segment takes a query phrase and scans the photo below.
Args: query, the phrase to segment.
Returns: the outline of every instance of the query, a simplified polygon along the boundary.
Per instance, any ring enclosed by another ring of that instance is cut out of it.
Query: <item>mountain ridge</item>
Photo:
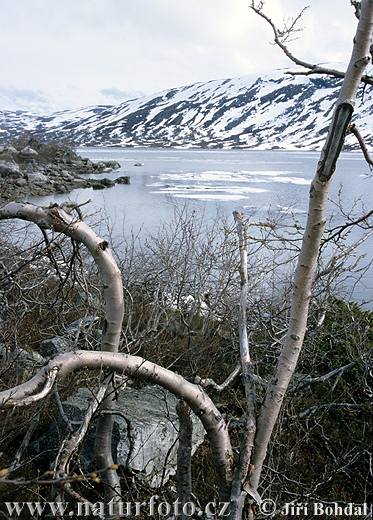
[[[72,110],[66,110],[43,116],[21,111],[0,110],[0,142],[6,142],[23,134],[30,134],[50,140],[69,140],[80,146],[147,146],[209,148],[304,149],[317,150],[321,148],[330,122],[332,110],[337,97],[341,80],[326,77],[284,76],[277,75],[259,78],[255,81],[246,77],[212,80],[170,89],[125,101],[117,105],[98,105]],[[371,89],[364,93],[364,102],[359,99],[354,118],[362,133],[367,135],[367,145],[373,145],[373,138],[368,134],[373,122],[373,98]],[[348,149],[359,148],[353,136],[347,136],[346,143]]]

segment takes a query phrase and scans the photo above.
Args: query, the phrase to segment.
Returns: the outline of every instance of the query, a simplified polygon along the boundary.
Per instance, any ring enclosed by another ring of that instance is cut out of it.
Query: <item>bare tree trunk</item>
[[[41,208],[30,204],[12,202],[0,209],[0,219],[18,218],[33,222],[43,229],[51,229],[61,232],[86,246],[93,258],[99,270],[101,277],[105,302],[105,331],[102,338],[101,347],[102,351],[118,352],[118,348],[122,325],[124,308],[123,301],[123,291],[121,274],[111,253],[108,243],[96,235],[92,229],[82,221],[78,220],[58,206],[51,206],[47,208]],[[95,448],[97,461],[101,468],[108,468],[103,475],[106,500],[120,499],[120,485],[119,478],[115,470],[111,468],[113,464],[111,443],[113,423],[113,417],[108,415],[100,419],[98,423]],[[113,405],[112,398],[113,394],[111,384],[108,389],[109,396],[105,399],[103,406],[107,409],[111,409]]]
[[[239,460],[233,474],[231,494],[231,503],[230,520],[240,520],[245,502],[246,494],[242,492],[242,487],[247,478],[250,473],[250,463],[255,436],[256,428],[256,416],[255,412],[256,394],[252,363],[250,355],[249,344],[247,330],[247,312],[248,278],[247,258],[248,252],[248,242],[247,223],[245,222],[242,214],[238,212],[234,212],[234,217],[236,224],[239,241],[240,259],[240,273],[241,287],[239,308],[238,312],[239,320],[239,334],[240,356],[242,371],[242,380],[245,392],[246,405],[246,409],[244,430],[241,435],[240,452]]]
[[[325,222],[325,212],[330,181],[335,169],[336,163],[344,141],[345,133],[350,122],[357,92],[364,69],[370,59],[370,47],[372,39],[373,17],[373,0],[363,0],[361,4],[361,13],[355,38],[352,56],[343,83],[325,145],[322,151],[316,174],[311,186],[310,192],[308,218],[295,276],[289,327],[284,340],[275,375],[269,387],[258,419],[257,432],[255,440],[253,462],[254,470],[250,480],[251,489],[256,489],[259,483],[263,464],[272,432],[278,416],[288,386],[295,369],[302,346],[307,324],[308,311],[312,287],[315,276],[320,245]]]
[[[179,442],[177,456],[177,472],[176,474],[178,498],[183,506],[190,501],[192,490],[191,458],[192,446],[193,423],[190,414],[190,407],[183,401],[179,401],[176,409],[179,419]],[[183,512],[181,516],[182,520],[184,520],[189,517]]]

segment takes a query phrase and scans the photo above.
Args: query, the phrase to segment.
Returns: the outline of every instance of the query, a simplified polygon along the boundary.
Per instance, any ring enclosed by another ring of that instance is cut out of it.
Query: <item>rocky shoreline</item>
[[[80,156],[68,146],[52,143],[43,143],[33,138],[28,140],[20,140],[6,147],[0,147],[0,200],[19,200],[31,196],[41,196],[56,193],[67,193],[77,188],[85,188],[102,189],[119,184],[129,184],[131,179],[127,176],[121,176],[114,180],[106,178],[90,178],[89,175],[108,173],[121,167],[117,161],[104,161],[94,162],[89,159]]]

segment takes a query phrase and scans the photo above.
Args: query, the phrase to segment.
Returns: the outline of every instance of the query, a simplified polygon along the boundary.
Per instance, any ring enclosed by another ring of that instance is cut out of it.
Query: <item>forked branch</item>
[[[210,442],[222,493],[227,494],[230,484],[232,468],[232,451],[227,426],[222,416],[210,398],[200,387],[189,382],[180,375],[139,357],[115,353],[78,350],[56,356],[30,380],[11,389],[0,392],[0,408],[22,406],[26,403],[36,402],[46,395],[45,387],[48,376],[52,371],[60,381],[76,371],[84,368],[91,369],[98,369],[107,368],[119,374],[143,380],[163,387],[187,403],[201,421],[205,429]]]
[[[339,70],[308,62],[299,58],[292,53],[286,44],[286,43],[290,41],[291,35],[301,30],[298,27],[299,22],[306,9],[303,9],[300,14],[295,17],[289,24],[285,24],[284,28],[280,29],[264,10],[264,2],[262,1],[252,0],[249,7],[259,16],[266,21],[272,30],[274,38],[274,42],[291,61],[298,66],[307,70],[295,71],[289,71],[285,74],[296,75],[314,75],[312,74],[326,75],[342,79],[345,77],[345,73]],[[361,82],[366,84],[373,85],[373,77],[368,75],[361,75]]]

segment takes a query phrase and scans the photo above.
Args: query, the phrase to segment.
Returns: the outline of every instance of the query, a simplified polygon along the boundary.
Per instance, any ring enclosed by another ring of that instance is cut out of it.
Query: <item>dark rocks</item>
[[[130,177],[128,176],[122,176],[115,179],[115,182],[118,184],[126,184],[126,185],[130,184]]]
[[[81,174],[95,174],[106,173],[121,167],[120,163],[116,161],[103,161],[93,162],[89,159],[85,158],[80,161],[81,162],[75,160],[73,163],[77,170]]]
[[[0,159],[0,177],[5,178],[11,177],[14,178],[19,178],[23,177],[22,173],[21,173],[19,165],[14,161],[12,160],[8,161]]]
[[[67,326],[63,334],[42,341],[39,345],[38,352],[44,357],[52,357],[59,354],[70,351],[78,347],[79,338],[85,338],[88,336],[92,336],[91,340],[95,340],[95,332],[94,328],[99,319],[97,316],[88,316],[84,318],[76,320]]]
[[[12,364],[12,369],[16,371],[19,376],[24,378],[28,378],[32,376],[36,370],[46,363],[46,360],[38,353],[32,350],[26,350],[20,347],[14,347],[13,349],[7,348],[4,344],[0,343],[0,360],[2,367],[5,367],[7,363]]]
[[[106,187],[111,187],[115,185],[115,181],[107,178],[105,178],[101,180],[101,183]]]
[[[98,190],[110,187],[112,187],[116,184],[126,184],[126,185],[130,184],[130,177],[128,176],[122,176],[115,179],[110,179],[106,178],[100,179],[90,179],[85,182],[87,182],[87,186],[91,187],[95,190]]]
[[[113,169],[119,169],[121,166],[119,162],[115,161],[105,161],[106,167]]]
[[[54,188],[57,194],[58,193],[67,193],[65,192],[69,191],[67,186],[63,184],[57,183],[54,184]]]
[[[120,177],[116,180],[105,178],[101,179],[85,177],[91,174],[99,174],[117,169],[121,166],[116,160],[94,162],[87,158],[82,158],[71,149],[63,145],[57,145],[53,143],[42,143],[32,137],[26,142],[18,143],[14,146],[0,147],[0,200],[11,200],[24,199],[30,196],[41,196],[53,193],[66,193],[78,188],[104,189],[113,186],[117,183],[122,184],[129,184],[129,177]]]
[[[89,183],[91,187],[95,190],[102,189],[109,187],[111,187],[115,185],[115,181],[107,178],[103,178],[105,179],[98,179],[90,180]]]
[[[179,423],[176,411],[177,399],[174,395],[159,387],[153,386],[148,386],[140,389],[126,388],[120,390],[116,398],[116,408],[118,415],[114,414],[113,441],[113,457],[114,461],[136,474],[138,479],[144,481],[151,487],[156,488],[167,481],[176,471]],[[31,446],[36,453],[45,452],[50,459],[52,465],[55,458],[55,452],[66,434],[66,426],[60,418],[58,425],[52,424]],[[86,410],[92,399],[92,392],[87,388],[81,388],[63,403],[64,410],[72,424],[77,425],[83,418]],[[96,422],[92,422],[89,432],[80,451],[81,466],[85,471],[94,470],[93,452]],[[199,419],[192,413],[193,430],[192,447],[192,454],[194,454],[198,446],[204,442],[205,431]]]

